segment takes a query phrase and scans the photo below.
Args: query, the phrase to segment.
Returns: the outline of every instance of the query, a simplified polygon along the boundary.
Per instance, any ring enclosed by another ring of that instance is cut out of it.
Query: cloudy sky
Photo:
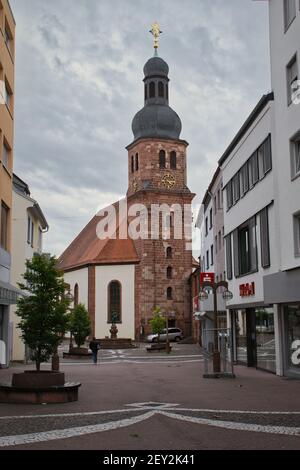
[[[236,0],[52,0],[10,0],[17,24],[16,44],[15,155],[15,172],[30,185],[32,195],[40,204],[50,224],[50,230],[45,239],[45,250],[59,255],[97,210],[124,195],[127,189],[127,153],[124,147],[132,141],[131,122],[134,115],[143,105],[143,65],[153,55],[152,38],[148,32],[153,21],[158,21],[163,31],[159,53],[170,65],[170,104],[180,116],[183,124],[181,137],[190,143],[188,150],[188,179],[190,189],[197,194],[197,202],[201,200],[215,170],[217,161],[261,96],[270,90],[267,1]]]

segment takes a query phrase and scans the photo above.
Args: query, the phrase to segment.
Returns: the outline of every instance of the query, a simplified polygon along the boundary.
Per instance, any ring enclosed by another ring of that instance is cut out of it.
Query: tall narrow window
[[[300,256],[300,212],[298,213],[297,213],[293,216],[294,228],[294,248],[295,256]]]
[[[166,254],[166,258],[168,259],[172,259],[172,249],[171,247],[167,247]]]
[[[122,312],[121,311],[121,285],[119,281],[111,281],[108,287],[108,323],[112,323],[112,321],[119,323],[121,323]]]
[[[261,247],[261,263],[263,268],[266,268],[270,266],[270,255],[269,234],[268,212],[268,208],[266,206],[260,213],[260,225]]]
[[[205,220],[205,236],[209,235],[208,234],[208,217],[206,217]]]
[[[234,256],[234,264],[235,278],[253,272],[257,271],[257,251],[256,228],[256,217],[253,217],[234,231],[233,234]]]
[[[34,245],[34,223],[35,222],[31,221],[31,245],[32,249]]]
[[[8,169],[9,167],[9,160],[10,150],[8,146],[4,140],[3,145],[3,149],[2,162],[4,166]]]
[[[172,287],[168,287],[167,290],[167,298],[168,300],[172,300],[173,298],[173,292]]]
[[[296,7],[295,0],[284,0],[284,26],[286,31],[294,19],[296,15]]]
[[[148,91],[147,84],[145,84],[145,102],[148,98]]]
[[[167,277],[168,279],[172,279],[173,275],[173,271],[172,267],[169,266],[167,269]]]
[[[131,159],[131,172],[134,173],[134,157],[132,154]]]
[[[6,45],[9,50],[10,53],[14,52],[12,50],[13,37],[8,24],[5,19],[5,25],[4,36]]]
[[[137,153],[135,156],[135,170],[138,171],[139,169],[139,157]]]
[[[209,269],[209,250],[207,250],[206,253],[206,269]]]
[[[31,219],[28,215],[27,222],[27,243],[30,244],[31,244]]]
[[[164,150],[161,150],[159,153],[159,165],[160,169],[164,169],[166,166],[166,154]]]
[[[149,98],[155,98],[155,82],[150,82],[149,87]]]
[[[158,84],[158,96],[164,98],[164,86],[163,82],[160,81]]]
[[[7,82],[5,80],[4,87],[4,97],[5,103],[8,108],[10,108],[11,100],[12,93],[10,88]]]
[[[211,251],[210,249],[211,253],[210,257],[211,259],[210,261],[212,266],[214,263],[214,254],[213,245],[211,245]]]
[[[211,229],[212,229],[213,223],[213,211],[211,207],[210,211],[209,220],[210,220],[209,227]]]
[[[5,250],[9,249],[8,248],[8,233],[9,213],[9,209],[2,201],[1,206],[1,213],[0,234],[0,246]]]
[[[295,55],[289,63],[287,67],[287,88],[288,100],[288,104],[289,106],[292,102],[293,95],[297,92],[298,74],[297,56]]]
[[[291,177],[293,178],[300,175],[300,131],[291,139],[290,143],[291,151]]]
[[[166,84],[166,97],[167,101],[169,97],[169,93],[168,84]]]
[[[74,289],[74,307],[76,307],[78,305],[79,301],[79,290],[78,285],[76,282]]]
[[[172,151],[170,154],[170,165],[171,169],[176,170],[177,166],[177,156],[175,151]]]
[[[232,207],[233,201],[232,183],[232,180],[230,180],[227,185],[226,188],[226,192],[227,206],[227,210],[228,210]]]

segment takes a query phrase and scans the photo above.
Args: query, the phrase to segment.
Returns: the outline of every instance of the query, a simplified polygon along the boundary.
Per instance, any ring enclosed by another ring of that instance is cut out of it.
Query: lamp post
[[[202,289],[199,294],[199,300],[205,300],[209,297],[206,291],[205,293],[205,288],[211,288],[213,292],[214,316],[214,339],[213,362],[213,373],[220,373],[220,367],[221,363],[220,358],[220,354],[218,342],[218,319],[217,296],[217,291],[220,287],[224,287],[226,289],[223,293],[224,300],[228,300],[232,299],[233,295],[228,289],[228,281],[221,281],[216,283],[208,281],[204,281],[202,284]]]

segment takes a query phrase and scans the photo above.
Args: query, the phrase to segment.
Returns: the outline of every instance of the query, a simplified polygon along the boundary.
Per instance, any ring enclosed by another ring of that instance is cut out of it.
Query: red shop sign
[[[255,295],[255,283],[253,282],[251,283],[243,284],[239,286],[240,296],[243,297],[251,296]]]
[[[200,283],[202,284],[204,282],[209,282],[213,284],[215,279],[215,274],[213,273],[200,273]]]

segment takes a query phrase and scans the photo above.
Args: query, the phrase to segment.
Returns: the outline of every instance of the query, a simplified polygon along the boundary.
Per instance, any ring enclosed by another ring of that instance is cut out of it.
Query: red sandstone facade
[[[174,225],[171,223],[170,238],[166,240],[162,233],[163,226],[160,218],[159,239],[151,239],[151,204],[166,204],[171,207],[174,203],[180,205],[183,215],[185,205],[190,205],[194,196],[186,186],[186,154],[187,142],[178,140],[151,138],[147,139],[143,138],[128,146],[128,169],[129,173],[128,202],[128,208],[133,204],[142,204],[148,208],[148,219],[149,234],[148,239],[134,240],[137,253],[140,260],[135,269],[136,284],[135,289],[135,314],[136,334],[138,338],[143,325],[145,334],[150,332],[149,320],[153,317],[153,310],[157,305],[161,308],[163,313],[169,317],[169,324],[181,328],[186,336],[191,335],[191,311],[190,278],[193,260],[189,242],[185,235],[191,236],[191,210],[185,211],[186,219],[186,232],[181,239],[174,239]],[[165,175],[172,175],[176,182],[172,188],[166,188],[162,181]],[[166,161],[165,168],[160,168],[159,159],[159,153],[163,149],[166,154]],[[170,168],[170,152],[176,152],[177,161],[175,170]],[[138,171],[135,166],[132,172],[132,156],[135,164],[136,155],[138,158]],[[172,288],[172,298],[168,299],[167,292],[168,288]],[[171,257],[167,257],[168,246],[172,250]],[[168,268],[171,268],[171,279],[168,275]]]

